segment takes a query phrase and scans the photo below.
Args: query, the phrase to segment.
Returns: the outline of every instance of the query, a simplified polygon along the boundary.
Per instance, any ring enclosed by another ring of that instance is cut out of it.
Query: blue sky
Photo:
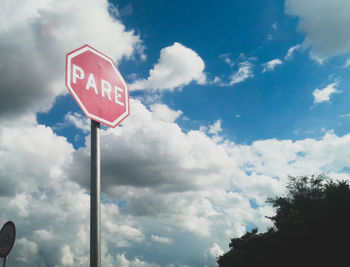
[[[350,4],[347,0],[223,1],[124,1],[86,0],[49,2],[42,0],[4,2],[0,14],[0,182],[0,224],[13,219],[18,229],[17,241],[9,259],[10,266],[87,266],[89,250],[89,181],[90,125],[64,84],[66,54],[87,43],[113,59],[130,87],[130,116],[116,128],[101,127],[102,194],[102,266],[140,267],[175,266],[216,266],[215,259],[227,250],[230,238],[239,236],[254,226],[263,232],[273,224],[265,218],[274,214],[273,208],[265,203],[266,198],[283,194],[288,176],[326,174],[332,179],[348,179],[350,156],[347,148],[350,144],[349,76],[350,64]]]
[[[166,90],[158,95],[163,103],[174,109],[180,109],[189,121],[179,120],[178,122],[184,130],[195,129],[214,122],[219,119],[225,136],[238,143],[250,143],[256,140],[272,138],[297,140],[305,137],[320,138],[328,129],[342,135],[346,133],[349,126],[347,119],[340,116],[348,113],[348,108],[345,100],[348,68],[344,68],[347,58],[347,53],[328,58],[321,64],[309,56],[311,47],[302,46],[306,33],[298,26],[299,18],[286,14],[284,1],[270,1],[266,3],[251,1],[246,3],[229,1],[218,4],[209,1],[173,2],[156,1],[151,4],[143,1],[122,1],[118,3],[111,3],[120,11],[110,8],[110,14],[121,20],[127,30],[135,31],[143,42],[146,61],[137,56],[132,60],[122,60],[117,66],[131,84],[136,77],[147,78],[150,69],[157,63],[161,49],[178,42],[196,52],[204,60],[207,83],[200,85],[194,82],[170,92]],[[251,62],[251,76],[232,86],[223,86],[213,80],[217,77],[224,83],[229,84],[231,76],[237,72],[241,62]],[[329,100],[315,105],[313,93],[317,88],[321,90],[335,82],[339,94],[331,94]],[[53,109],[50,113],[39,114],[39,121],[46,123],[56,123],[52,116],[56,116],[57,110]],[[264,64],[275,59],[283,61],[272,70],[264,72]],[[65,103],[59,103],[53,108],[62,109],[61,117],[67,112],[66,107],[73,105],[65,99],[60,100]],[[144,97],[150,93],[140,92],[131,92],[131,97]],[[298,45],[290,59],[285,59],[289,49]]]

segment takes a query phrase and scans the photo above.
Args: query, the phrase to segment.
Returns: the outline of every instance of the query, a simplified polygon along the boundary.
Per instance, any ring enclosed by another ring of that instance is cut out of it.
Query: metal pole
[[[3,267],[6,267],[7,261],[7,257],[6,255],[3,259]]]
[[[100,224],[101,220],[100,201],[100,130],[100,123],[93,120],[91,120],[91,186],[90,209],[90,267],[101,267],[101,245]]]

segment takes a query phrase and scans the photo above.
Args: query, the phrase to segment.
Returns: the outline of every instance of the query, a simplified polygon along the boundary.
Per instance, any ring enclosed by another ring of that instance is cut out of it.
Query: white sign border
[[[127,84],[111,59],[88,45],[84,45],[84,46],[69,54],[67,54],[66,71],[66,84],[70,92],[78,103],[81,108],[88,118],[93,119],[102,123],[108,126],[115,127],[123,120],[128,116],[130,111],[129,108],[129,90]],[[125,99],[125,103],[126,107],[125,112],[118,117],[115,121],[111,122],[99,117],[92,114],[88,112],[86,108],[77,95],[73,89],[71,85],[71,60],[75,57],[87,51],[89,51],[104,59],[109,62],[120,80],[124,86],[124,87],[127,92],[124,93]]]

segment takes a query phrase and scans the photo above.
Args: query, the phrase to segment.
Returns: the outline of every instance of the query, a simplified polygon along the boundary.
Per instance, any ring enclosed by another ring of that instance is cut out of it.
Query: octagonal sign
[[[110,58],[88,45],[84,45],[66,55],[66,86],[86,116],[107,126],[115,127],[124,119],[129,115],[129,94],[128,87],[122,76]]]

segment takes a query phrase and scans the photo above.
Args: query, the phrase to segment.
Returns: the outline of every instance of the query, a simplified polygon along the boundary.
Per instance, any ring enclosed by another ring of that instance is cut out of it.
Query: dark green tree
[[[218,259],[219,267],[226,267],[230,266],[239,267],[268,266],[272,267],[295,266],[318,266],[350,266],[350,188],[347,181],[334,181],[322,175],[307,177],[289,177],[289,182],[287,186],[288,195],[266,200],[276,208],[276,215],[268,218],[272,220],[274,226],[264,233],[259,233],[256,228],[239,238],[233,238],[229,244],[230,250]]]

